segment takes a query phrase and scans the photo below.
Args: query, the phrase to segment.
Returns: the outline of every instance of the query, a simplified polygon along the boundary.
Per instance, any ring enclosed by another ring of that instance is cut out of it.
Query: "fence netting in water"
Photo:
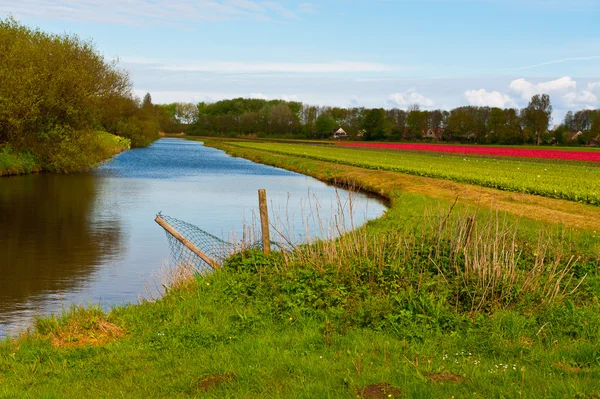
[[[235,253],[248,249],[262,249],[263,247],[261,240],[254,241],[249,244],[244,242],[234,243],[228,242],[213,235],[205,231],[194,225],[169,216],[163,215],[160,212],[157,216],[161,218],[166,222],[187,240],[203,252],[210,258],[221,266],[227,258]],[[208,264],[165,229],[166,234],[172,258],[176,265],[183,264],[203,269],[210,265]],[[288,246],[284,244],[271,241],[271,249],[278,250],[286,249]]]

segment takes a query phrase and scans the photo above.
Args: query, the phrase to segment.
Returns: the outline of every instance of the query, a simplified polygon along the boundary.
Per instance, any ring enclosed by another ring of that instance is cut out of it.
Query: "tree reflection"
[[[90,278],[97,267],[107,258],[116,256],[122,252],[121,235],[118,219],[102,218],[100,222],[93,222],[90,216],[94,209],[99,179],[89,174],[63,175],[42,174],[28,176],[0,178],[0,313],[12,310],[17,304],[36,298],[45,293],[72,290]]]

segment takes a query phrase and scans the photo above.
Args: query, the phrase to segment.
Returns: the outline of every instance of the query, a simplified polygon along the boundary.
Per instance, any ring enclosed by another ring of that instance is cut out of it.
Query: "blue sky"
[[[406,108],[417,103],[424,109],[451,108],[462,104],[524,107],[532,94],[550,93],[555,110],[554,120],[558,123],[568,109],[600,108],[600,0],[332,0],[328,1],[178,0],[0,0],[0,17],[11,15],[24,24],[59,33],[69,32],[93,40],[98,50],[109,59],[118,58],[121,66],[130,71],[136,93],[150,92],[155,102],[192,101],[211,101],[235,97],[284,98],[322,105]]]

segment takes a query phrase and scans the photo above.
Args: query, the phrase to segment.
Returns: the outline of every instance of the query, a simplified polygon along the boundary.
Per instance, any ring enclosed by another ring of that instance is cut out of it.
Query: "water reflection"
[[[21,310],[25,307],[37,307],[47,293],[57,293],[72,290],[91,278],[96,267],[112,257],[116,257],[123,249],[123,241],[117,218],[96,220],[90,217],[97,196],[95,178],[88,174],[68,176],[58,175],[35,175],[0,179],[0,324],[3,320],[2,316],[15,310]]]
[[[336,210],[338,200],[334,189],[312,178],[228,156],[223,152],[184,140],[162,139],[148,148],[125,152],[93,172],[73,175],[40,175],[0,178],[0,336],[29,322],[33,314],[54,312],[71,303],[101,302],[104,306],[136,301],[149,277],[170,255],[164,231],[152,221],[158,211],[198,226],[211,234],[228,239],[236,231],[238,239],[245,224],[250,223],[257,212],[257,188],[267,188],[272,214],[278,214],[288,229],[305,232],[304,226],[309,208],[318,201],[322,218]],[[379,216],[384,209],[383,205],[359,195],[355,201],[356,223]]]

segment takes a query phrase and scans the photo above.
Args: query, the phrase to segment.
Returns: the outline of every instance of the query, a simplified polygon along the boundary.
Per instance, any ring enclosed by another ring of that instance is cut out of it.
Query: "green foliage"
[[[0,149],[0,176],[7,175],[11,175],[31,173],[40,170],[39,164],[35,157],[29,153],[25,152],[17,153],[13,152],[10,147],[4,147]]]
[[[74,135],[60,131],[53,131],[51,135],[65,135],[61,140],[57,140],[57,144],[42,153],[48,156],[44,161],[46,168],[55,172],[65,173],[76,170],[81,170],[89,168],[96,165],[118,153],[131,147],[131,140],[127,138],[115,136],[106,132],[93,132],[81,133]]]
[[[279,100],[272,100],[236,98],[231,100],[223,100],[212,104],[200,103],[197,107],[197,121],[188,129],[188,134],[199,135],[218,135],[227,136],[231,134],[257,134],[262,132],[270,136],[281,136],[292,135],[300,133],[299,113],[302,107],[302,103]]]
[[[536,308],[510,309],[495,308],[492,312],[465,312],[456,309],[453,291],[464,283],[446,282],[428,258],[436,229],[425,232],[408,228],[399,235],[422,233],[426,242],[405,261],[394,253],[394,245],[384,245],[387,263],[380,267],[368,256],[343,256],[344,270],[318,257],[307,259],[311,264],[278,252],[268,257],[254,250],[230,257],[222,270],[196,277],[155,302],[115,308],[108,316],[95,306],[89,309],[73,308],[61,316],[37,320],[34,333],[0,344],[0,396],[76,398],[94,396],[98,391],[109,398],[125,391],[129,397],[258,397],[262,398],[355,397],[363,387],[384,382],[400,389],[405,397],[521,397],[542,398],[573,397],[592,398],[600,393],[598,386],[589,382],[600,378],[600,308],[596,302],[578,304],[569,300]],[[60,336],[68,344],[74,331],[95,335],[94,325],[105,319],[125,330],[125,336],[103,346],[80,345],[69,349],[54,349],[48,336]],[[398,231],[398,208],[387,218],[366,227],[366,234],[380,236]],[[229,376],[209,385],[202,383],[212,376]],[[437,382],[443,376],[454,378],[454,382]],[[376,259],[379,247],[370,246]],[[345,242],[341,241],[335,246],[342,251]],[[328,247],[320,247],[313,255]],[[528,299],[515,298],[518,303]]]
[[[386,121],[385,110],[381,109],[373,109],[366,112],[361,124],[361,128],[365,130],[364,136],[363,136],[365,140],[382,140],[385,136],[385,125]]]
[[[133,145],[146,145],[158,136],[158,127],[151,103],[144,108],[131,94],[131,84],[127,73],[119,69],[116,62],[107,62],[90,41],[85,41],[74,35],[60,35],[50,34],[21,25],[11,18],[0,19],[0,145],[8,145],[17,152],[25,151],[39,160],[42,169],[65,172],[88,167],[96,163],[106,152],[98,143],[93,131],[106,131],[130,138]],[[122,122],[128,124],[128,128],[118,131],[117,126]],[[96,153],[82,153],[82,151],[99,151]]]
[[[548,130],[548,126],[551,120],[552,111],[552,107],[549,96],[546,94],[538,95],[533,96],[528,106],[522,112],[523,125],[532,132],[534,136],[535,142],[537,145],[541,144],[543,140],[542,135]]]
[[[336,123],[334,119],[330,115],[326,114],[321,114],[316,120],[315,127],[317,138],[328,138],[336,127]]]

